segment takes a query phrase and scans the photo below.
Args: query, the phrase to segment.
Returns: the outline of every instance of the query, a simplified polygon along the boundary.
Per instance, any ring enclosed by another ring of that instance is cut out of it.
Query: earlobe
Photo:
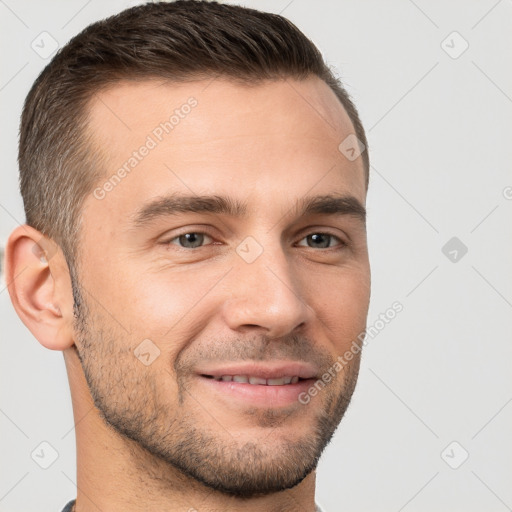
[[[23,225],[16,228],[11,234],[7,243],[5,259],[6,266],[5,275],[10,297],[16,312],[22,321],[42,345],[53,350],[64,350],[73,345],[73,302],[71,290],[71,282],[66,262],[61,250],[54,242],[29,225]]]

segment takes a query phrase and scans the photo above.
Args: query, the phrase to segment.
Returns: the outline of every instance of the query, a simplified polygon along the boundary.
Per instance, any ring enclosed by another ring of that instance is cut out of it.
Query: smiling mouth
[[[310,363],[302,361],[280,361],[254,362],[217,362],[195,369],[205,393],[211,393],[212,400],[220,400],[230,409],[237,407],[242,410],[249,406],[254,407],[270,408],[297,407],[299,396],[310,388],[319,374],[319,368]]]
[[[314,384],[314,378],[303,378],[296,375],[286,374],[267,376],[236,373],[232,375],[224,372],[214,375],[201,372],[198,376],[205,393],[211,393],[211,400],[219,400],[223,403],[222,407],[226,407],[232,410],[243,410],[249,407],[256,407],[278,409],[288,407],[295,409],[302,406],[298,398]]]
[[[285,376],[277,378],[264,378],[256,376],[244,375],[228,375],[216,376],[203,374],[202,377],[212,379],[216,381],[244,383],[247,384],[265,386],[278,386],[285,385],[296,384],[300,381],[307,380],[309,379],[303,379],[296,375],[292,376]]]

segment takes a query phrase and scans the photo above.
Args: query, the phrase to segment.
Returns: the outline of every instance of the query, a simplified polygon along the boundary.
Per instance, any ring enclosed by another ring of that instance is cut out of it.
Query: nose
[[[275,243],[275,248],[265,247],[262,253],[253,261],[249,263],[236,254],[235,267],[230,273],[229,289],[231,297],[223,303],[223,317],[225,322],[232,330],[240,332],[249,329],[259,329],[265,331],[265,335],[274,338],[285,336],[309,323],[314,311],[307,303],[303,293],[305,287],[293,264],[279,245]]]

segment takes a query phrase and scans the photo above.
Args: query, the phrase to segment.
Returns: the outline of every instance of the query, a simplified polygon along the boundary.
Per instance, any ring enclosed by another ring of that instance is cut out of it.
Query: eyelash
[[[205,235],[213,239],[213,236],[206,232],[202,231],[194,231],[190,230],[179,234],[168,240],[161,243],[166,246],[175,245],[178,247],[178,250],[188,251],[192,251],[200,249],[212,244],[202,245],[196,248],[192,248],[180,247],[179,245],[171,243],[175,240],[178,240],[180,237],[188,234]],[[312,235],[322,235],[337,239],[340,245],[332,247],[321,248],[322,251],[333,250],[340,250],[346,247],[348,244],[338,236],[328,232],[318,231],[312,231],[301,238],[300,241]],[[305,248],[314,249],[313,247],[307,247]]]

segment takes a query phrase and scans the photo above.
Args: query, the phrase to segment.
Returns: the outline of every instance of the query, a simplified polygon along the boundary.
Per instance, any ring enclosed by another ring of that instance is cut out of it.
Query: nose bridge
[[[235,330],[243,326],[259,326],[266,329],[270,336],[284,336],[309,319],[310,310],[302,293],[300,284],[294,275],[293,265],[274,232],[260,237],[263,243],[250,236],[243,240],[236,249],[235,265],[230,277],[230,299],[226,302],[224,310],[226,322]]]

